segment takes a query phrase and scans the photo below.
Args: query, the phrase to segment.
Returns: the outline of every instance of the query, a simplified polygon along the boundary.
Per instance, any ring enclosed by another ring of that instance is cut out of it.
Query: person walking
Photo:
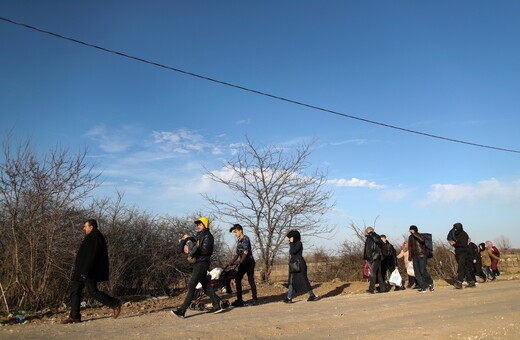
[[[453,226],[454,229],[455,241],[450,241],[450,244],[455,248],[455,252],[456,260],[458,265],[457,274],[457,280],[455,283],[455,288],[459,289],[463,288],[462,282],[466,279],[469,288],[476,287],[475,282],[475,275],[473,269],[473,265],[472,260],[469,253],[469,242],[470,242],[468,234],[464,231],[462,223],[455,223]]]
[[[257,305],[258,303],[257,290],[254,277],[255,261],[253,256],[251,243],[249,237],[243,233],[243,227],[239,224],[234,224],[230,230],[237,238],[236,252],[233,257],[229,265],[230,266],[237,264],[238,266],[237,273],[235,278],[237,299],[232,304],[232,306],[239,307],[243,306],[244,304],[242,293],[242,279],[245,274],[247,274],[249,284],[251,289],[252,297],[252,304]]]
[[[413,267],[413,261],[410,261],[409,258],[408,253],[409,255],[408,241],[404,241],[400,252],[397,256],[397,259],[403,258],[404,260],[406,270],[408,277],[408,281],[407,288],[415,288],[416,286],[415,275]]]
[[[473,278],[476,282],[476,276],[480,277],[485,283],[486,279],[486,276],[483,271],[482,258],[479,247],[474,243],[470,241],[470,242],[468,246],[469,256],[473,270],[474,277]]]
[[[109,280],[109,263],[107,247],[105,239],[101,232],[99,231],[96,219],[90,219],[84,222],[83,229],[86,235],[83,240],[76,256],[71,285],[70,290],[71,312],[68,318],[61,321],[62,324],[78,323],[81,322],[80,306],[82,290],[86,287],[89,295],[96,300],[112,309],[113,309],[113,318],[115,319],[120,315],[121,309],[121,301],[106,294],[98,290],[97,283]]]
[[[376,233],[372,227],[368,227],[365,231],[366,235],[363,258],[370,264],[370,272],[369,287],[367,292],[374,294],[376,289],[375,285],[377,281],[379,284],[379,292],[383,293],[388,291],[382,274],[381,267],[382,256],[381,243],[381,237]]]
[[[303,246],[300,233],[296,230],[292,230],[286,235],[289,241],[290,249],[289,248],[290,257],[288,285],[288,290],[287,297],[282,301],[286,303],[292,303],[292,299],[294,292],[307,292],[309,296],[307,301],[316,301],[320,299],[313,292],[307,274],[307,265],[302,255],[303,251]]]
[[[209,229],[210,222],[206,217],[202,217],[194,222],[198,231],[196,235],[196,244],[189,255],[194,261],[191,277],[187,287],[188,291],[183,303],[177,310],[172,310],[172,313],[179,318],[185,318],[185,313],[194,297],[197,284],[200,283],[207,294],[210,298],[212,303],[212,309],[208,310],[207,313],[221,313],[224,309],[220,306],[220,302],[216,295],[208,277],[208,270],[210,266],[210,262],[213,251],[214,243],[214,239]]]
[[[486,277],[486,281],[491,280],[492,281],[496,279],[496,275],[495,274],[491,269],[492,258],[493,259],[499,259],[499,258],[495,256],[491,250],[486,247],[485,243],[481,243],[479,244],[479,248],[481,255],[482,261],[482,265],[484,269]]]
[[[432,279],[430,275],[427,270],[428,254],[425,242],[425,237],[418,232],[418,227],[414,225],[409,227],[410,235],[408,239],[409,254],[408,255],[409,260],[413,262],[415,277],[416,281],[420,288],[419,288],[418,292],[422,293],[426,292],[426,288],[433,292],[434,290],[434,284]]]
[[[491,258],[491,269],[496,277],[500,276],[500,273],[498,268],[498,264],[500,260],[500,251],[495,247],[491,241],[486,241],[486,246],[491,252],[495,256]]]
[[[382,234],[380,237],[382,242],[381,245],[383,257],[381,265],[381,269],[383,280],[385,280],[385,284],[390,288],[389,282],[386,278],[390,278],[395,269],[398,268],[396,251],[393,245],[387,239],[386,235]],[[403,281],[400,286],[395,285],[395,290],[405,290],[404,283]]]

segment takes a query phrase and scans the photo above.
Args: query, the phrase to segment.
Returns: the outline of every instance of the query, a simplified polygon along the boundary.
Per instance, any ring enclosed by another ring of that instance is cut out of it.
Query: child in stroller
[[[236,266],[227,266],[223,269],[218,267],[208,272],[208,275],[210,282],[211,287],[213,288],[215,292],[219,289],[225,288],[229,284],[230,280],[234,279],[236,275],[237,271]],[[205,305],[202,301],[208,296],[199,282],[196,287],[197,291],[193,301],[189,307],[192,310],[199,310],[201,311],[205,309]],[[230,306],[229,300],[225,300],[216,295],[220,302],[221,308],[226,308]]]

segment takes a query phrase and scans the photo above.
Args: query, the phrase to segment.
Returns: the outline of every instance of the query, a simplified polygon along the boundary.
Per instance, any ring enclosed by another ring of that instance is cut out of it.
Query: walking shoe
[[[235,307],[240,307],[244,306],[244,301],[242,300],[235,300],[231,305]]]
[[[428,287],[430,292],[433,292],[435,290],[434,285],[433,283],[428,286],[430,287]]]
[[[421,288],[422,289],[417,290],[418,293],[426,293],[427,291],[426,290]]]
[[[184,319],[185,317],[185,312],[181,312],[180,310],[171,310],[171,313],[179,318]]]
[[[471,282],[468,282],[467,288],[472,288],[476,287],[476,283],[473,281],[469,281]]]
[[[82,322],[81,321],[81,319],[79,319],[73,318],[69,316],[68,318],[61,321],[61,324],[78,323]]]
[[[454,284],[454,287],[457,289],[463,289],[463,286],[461,282],[460,281],[456,281]]]
[[[320,298],[316,296],[311,296],[306,300],[310,302],[312,301],[316,301],[320,300]]]
[[[219,306],[220,307],[213,307],[207,311],[205,312],[207,313],[211,313],[216,314],[220,313],[224,311],[224,309]]]
[[[375,291],[373,289],[369,289],[365,291],[370,294],[375,294]]]
[[[286,298],[282,301],[285,303],[289,303],[288,304],[293,302],[291,298]]]

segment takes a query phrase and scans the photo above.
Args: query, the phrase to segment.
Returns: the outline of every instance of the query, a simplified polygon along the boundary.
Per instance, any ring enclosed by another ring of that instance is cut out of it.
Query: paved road
[[[467,288],[461,291],[446,286],[437,288],[435,292],[422,294],[412,290],[373,295],[363,294],[338,296],[307,303],[302,295],[294,304],[272,303],[258,306],[238,308],[216,315],[190,312],[189,317],[183,320],[175,317],[168,310],[158,311],[144,315],[124,315],[117,320],[102,318],[73,325],[64,325],[45,323],[0,327],[0,339],[206,339],[389,339],[520,339],[520,280],[513,280],[481,284],[476,288]]]

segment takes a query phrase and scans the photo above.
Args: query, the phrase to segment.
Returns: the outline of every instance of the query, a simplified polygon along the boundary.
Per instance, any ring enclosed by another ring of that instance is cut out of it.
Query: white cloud
[[[435,184],[431,185],[431,191],[428,192],[428,198],[424,203],[429,204],[433,204],[437,203],[444,204],[452,203],[462,201],[475,201],[483,199],[489,199],[493,198],[501,200],[516,201],[520,200],[520,181],[516,181],[508,185],[494,178],[481,181],[475,184],[458,185],[456,184]]]
[[[395,203],[400,202],[404,199],[409,196],[413,189],[407,188],[401,188],[401,185],[400,188],[396,189],[386,190],[381,194],[380,199],[381,201],[388,202],[393,202]]]
[[[375,182],[356,178],[351,178],[353,179],[337,179],[329,180],[326,182],[330,185],[341,187],[365,187],[371,189],[381,189],[386,187],[384,185],[380,185]]]
[[[164,131],[153,131],[152,136],[154,139],[154,143],[159,145],[160,148],[164,151],[179,153],[189,153],[192,151],[201,151],[210,146],[204,142],[203,136],[192,132],[185,129],[180,129],[174,132]]]
[[[334,146],[342,145],[347,144],[363,145],[366,144],[373,142],[375,142],[374,140],[362,139],[349,139],[351,140],[346,140],[338,142],[331,142],[330,144]]]
[[[245,120],[240,120],[234,123],[237,125],[246,125],[250,124],[251,120],[252,119],[243,119]]]
[[[99,147],[106,152],[119,152],[126,151],[130,147],[136,144],[134,136],[138,130],[134,127],[129,125],[116,129],[109,129],[103,125],[99,125],[86,132],[85,136],[99,143]]]

